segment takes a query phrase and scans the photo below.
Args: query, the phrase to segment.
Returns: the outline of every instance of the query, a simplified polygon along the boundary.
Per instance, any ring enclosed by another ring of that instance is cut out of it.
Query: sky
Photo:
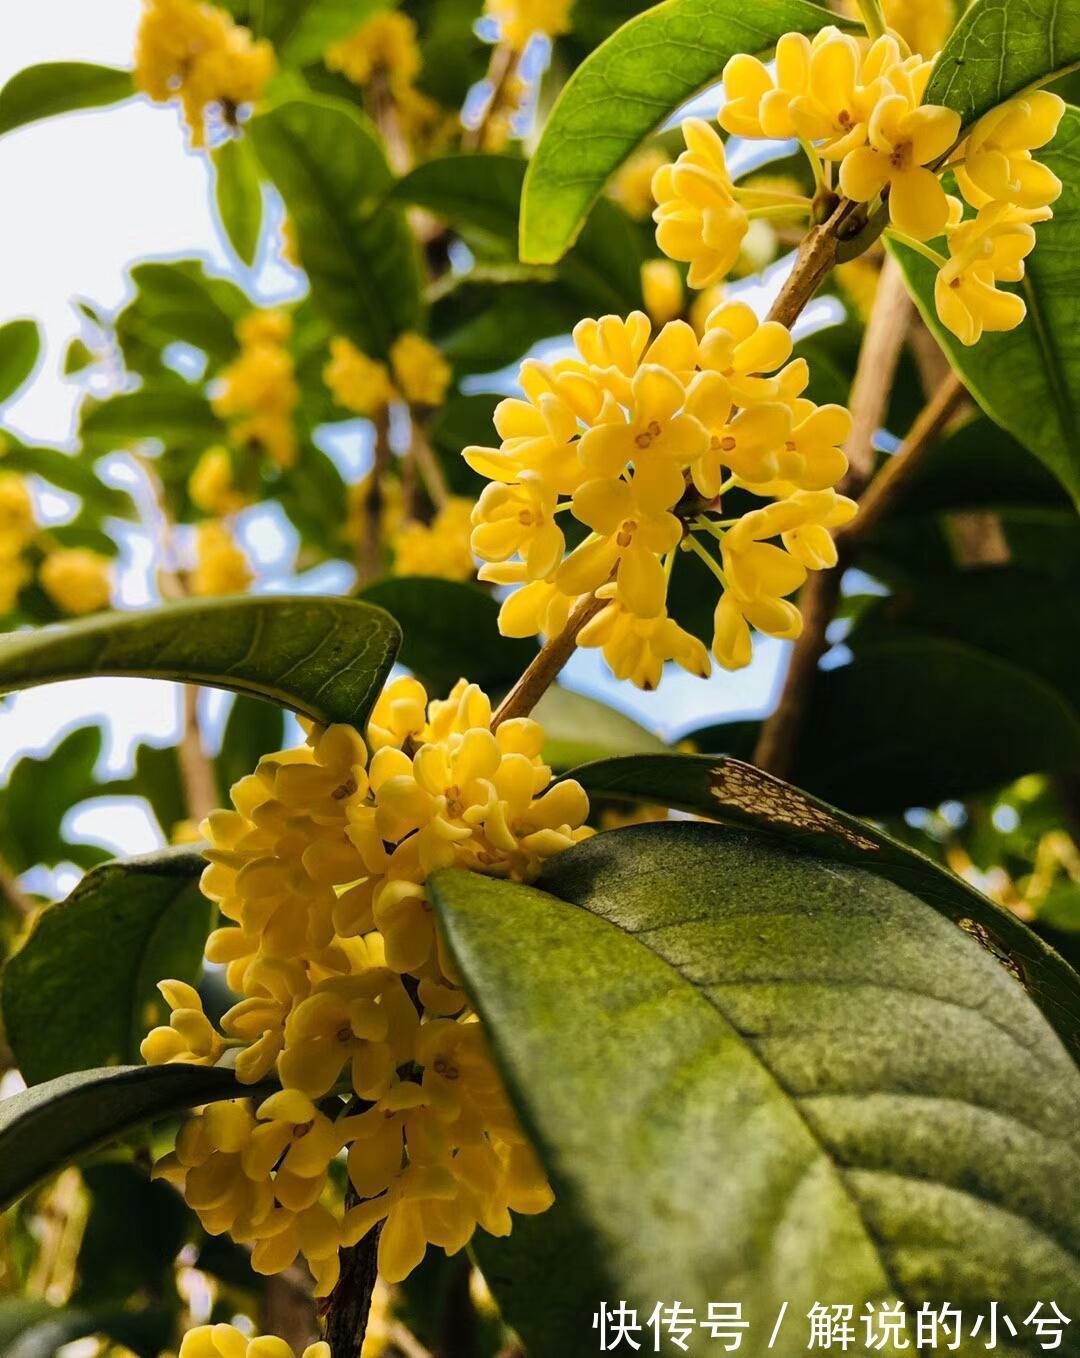
[[[21,315],[37,318],[45,334],[44,354],[32,384],[0,410],[0,422],[27,442],[69,446],[79,387],[61,376],[64,353],[80,324],[72,299],[83,297],[109,310],[119,307],[127,294],[126,268],[138,259],[200,256],[215,272],[229,273],[234,264],[213,217],[208,168],[204,156],[188,152],[176,110],[135,99],[117,107],[59,117],[0,136],[0,179],[6,190],[0,225],[0,323]],[[56,685],[8,697],[0,708],[0,778],[22,753],[48,751],[73,726],[100,719],[107,735],[100,774],[128,771],[137,742],[169,743],[178,731],[180,696],[176,685],[136,680],[93,679]],[[601,696],[670,738],[718,716],[758,714],[771,700],[783,647],[765,640],[748,670],[703,682],[672,668],[657,693],[646,695],[609,679],[597,652],[580,652],[564,674],[569,686]],[[129,66],[140,0],[35,0],[35,4],[0,7],[0,85],[23,67],[44,61],[78,60]],[[79,838],[101,843],[118,854],[146,852],[160,844],[160,834],[146,807],[133,799],[112,800],[74,809],[69,824]],[[147,540],[127,534],[120,600],[131,607],[146,602]],[[274,520],[259,520],[246,545],[262,552],[273,584],[273,558],[288,548],[288,536]],[[275,300],[291,282],[285,270],[269,265],[242,281],[264,301]],[[65,870],[26,882],[29,888],[61,893],[74,885],[76,870]],[[225,706],[219,695],[205,694],[204,705],[211,744]],[[39,513],[60,518],[70,510],[59,496],[40,496]]]

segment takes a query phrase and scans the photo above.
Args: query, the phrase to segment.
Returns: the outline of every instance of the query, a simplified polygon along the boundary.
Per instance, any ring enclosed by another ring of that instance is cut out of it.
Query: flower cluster
[[[330,360],[324,370],[324,379],[336,402],[354,413],[368,417],[375,415],[395,400],[403,400],[415,407],[435,407],[441,404],[452,379],[451,368],[437,348],[421,335],[407,331],[397,338],[389,350],[390,366],[371,358],[346,337],[336,336],[330,342]]]
[[[522,52],[533,36],[539,33],[552,39],[570,30],[570,13],[574,0],[485,0],[484,13],[498,24],[500,41],[515,51]]]
[[[232,789],[233,810],[212,813],[202,828],[210,844],[202,887],[227,922],[208,939],[207,958],[223,965],[230,988],[242,997],[214,1029],[191,986],[172,980],[160,986],[173,1015],[143,1041],[147,1062],[230,1063],[243,1083],[254,1084],[275,1070],[283,1089],[251,1107],[246,1099],[211,1106],[191,1118],[156,1171],[180,1186],[207,1229],[251,1245],[254,1268],[277,1273],[302,1254],[315,1274],[318,1295],[327,1295],[337,1278],[339,1247],[356,1242],[382,1220],[378,1267],[388,1282],[407,1276],[431,1242],[453,1252],[465,1246],[478,1223],[496,1235],[510,1231],[510,1211],[541,1212],[552,1200],[544,1175],[520,1132],[489,1055],[482,1029],[469,1009],[439,940],[424,886],[431,872],[453,866],[517,881],[532,880],[545,859],[587,836],[588,800],[577,782],[553,780],[542,758],[543,730],[531,719],[506,720],[493,732],[491,704],[477,687],[461,681],[446,701],[430,703],[416,679],[400,679],[386,689],[372,713],[366,744],[350,727],[311,728],[307,745],[268,757]],[[347,1171],[361,1203],[342,1214],[328,1189],[329,1164],[348,1146]]]
[[[278,468],[287,468],[295,462],[298,449],[292,415],[300,399],[293,358],[287,346],[293,325],[288,314],[278,310],[255,310],[237,324],[240,354],[222,373],[223,390],[212,401],[214,413],[230,421],[230,436],[237,445],[265,456]]]
[[[195,567],[190,578],[191,594],[201,597],[214,597],[246,591],[254,578],[250,561],[224,521],[216,519],[207,519],[198,524],[195,530]]]
[[[55,606],[69,615],[84,615],[109,606],[112,588],[111,567],[107,558],[87,548],[59,546],[38,524],[30,491],[24,478],[16,472],[0,471],[0,614],[10,613],[17,605],[20,592],[37,574],[37,583]],[[0,441],[0,456],[4,448]]]
[[[600,647],[613,673],[644,688],[656,687],[664,661],[673,660],[702,677],[711,671],[705,646],[667,615],[667,592],[677,551],[692,551],[706,563],[723,590],[716,609],[712,655],[724,669],[739,668],[750,660],[750,627],[785,639],[799,634],[801,615],[788,600],[810,570],[828,568],[837,560],[830,531],[852,517],[855,505],[833,489],[848,468],[841,446],[850,432],[850,415],[839,405],[817,406],[803,395],[810,376],[804,359],[791,360],[792,340],[785,326],[759,322],[747,304],[731,301],[712,312],[700,339],[689,324],[674,320],[655,334],[644,313],[582,321],[575,330],[577,356],[550,364],[527,360],[520,373],[525,398],[506,400],[494,412],[500,447],[469,447],[463,455],[472,468],[490,480],[473,511],[472,549],[484,562],[481,579],[520,587],[501,607],[500,628],[509,636],[560,631],[578,598],[595,593],[605,604],[580,632],[579,645]],[[765,503],[727,518],[724,499],[734,490]],[[565,511],[587,531],[569,554],[559,515]],[[699,536],[720,552],[719,562]]]
[[[251,1338],[234,1326],[225,1322],[194,1327],[186,1332],[180,1344],[179,1358],[296,1358],[288,1342],[275,1336],[263,1336]],[[306,1346],[301,1358],[330,1358],[330,1348],[326,1342],[322,1341]]]
[[[469,580],[477,573],[471,545],[473,502],[465,497],[451,496],[438,510],[429,524],[413,519],[402,521],[393,532],[394,573],[398,575],[418,575],[455,580]]]
[[[199,0],[145,0],[137,36],[134,71],[136,86],[156,102],[180,101],[194,147],[205,145],[207,108],[215,108],[228,128],[236,127],[240,108],[259,100],[275,68],[273,47],[265,40],[255,41],[247,28],[237,25],[223,8]]]
[[[939,268],[936,295],[940,320],[965,344],[973,344],[985,330],[1011,329],[1024,318],[1024,302],[996,285],[1019,280],[1034,242],[1033,223],[1047,219],[1062,186],[1055,175],[1031,156],[1055,135],[1065,105],[1057,95],[1041,91],[1007,102],[981,118],[961,141],[961,117],[949,108],[921,103],[933,67],[889,32],[872,42],[827,26],[812,39],[791,32],[780,39],[772,66],[744,53],[732,57],[724,70],[724,103],[717,118],[724,131],[745,138],[799,138],[811,159],[818,182],[858,204],[886,205],[893,236],[928,256]],[[671,258],[688,264],[690,286],[703,289],[724,277],[735,265],[751,222],[758,217],[807,216],[813,204],[800,196],[737,187],[731,180],[720,135],[702,119],[689,119],[682,125],[687,149],[673,163],[660,166],[653,179],[658,246]],[[952,170],[966,205],[948,195],[941,177]],[[925,244],[944,235],[948,257]]]

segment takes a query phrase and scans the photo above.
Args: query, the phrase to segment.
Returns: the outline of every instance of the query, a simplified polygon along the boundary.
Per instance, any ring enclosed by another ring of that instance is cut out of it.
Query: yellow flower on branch
[[[1065,102],[1056,94],[1040,90],[1003,103],[982,117],[971,130],[960,153],[962,160],[956,170],[957,182],[966,200],[975,208],[981,208],[993,201],[1001,201],[1026,209],[1040,209],[1054,202],[1061,193],[1061,181],[1049,168],[1033,159],[1032,151],[1044,146],[1054,138],[1066,107]]]
[[[287,468],[295,462],[298,448],[292,416],[300,397],[293,359],[286,345],[292,328],[291,319],[285,312],[277,310],[257,311],[241,319],[236,328],[240,346],[239,356],[221,373],[223,388],[211,403],[216,414],[230,421],[230,435],[240,446],[249,446],[264,454],[279,468]]]
[[[350,411],[363,416],[372,416],[383,409],[397,397],[389,371],[385,365],[363,353],[350,339],[336,335],[330,342],[330,360],[324,369],[324,380],[336,402]]]
[[[673,164],[664,165],[655,174],[652,189],[657,205],[653,215],[657,225],[657,244],[669,258],[689,264],[689,286],[696,289],[706,288],[726,275],[736,263],[750,220],[738,199],[727,167],[723,141],[705,121],[693,118],[684,121],[681,128],[688,147]]]
[[[92,613],[109,607],[112,593],[112,568],[108,558],[88,548],[70,548],[51,551],[38,568],[38,580],[47,595],[65,613],[76,616]]]
[[[437,348],[422,336],[411,331],[400,336],[391,347],[390,358],[396,382],[405,399],[412,405],[436,407],[440,405],[452,380],[452,370]]]
[[[998,283],[1020,281],[1024,275],[1024,261],[1036,245],[1033,223],[1051,217],[1050,208],[1025,210],[1003,201],[995,201],[980,209],[974,219],[959,220],[948,233],[949,259],[943,262],[935,281],[935,304],[940,321],[966,346],[976,344],[984,332],[1008,331],[1020,325],[1026,314],[1026,303],[1020,294],[999,290]]]
[[[205,520],[196,527],[195,540],[196,565],[191,577],[192,593],[203,598],[245,592],[252,582],[254,575],[250,562],[225,523],[219,520]]]
[[[471,547],[473,503],[464,497],[451,496],[428,524],[415,520],[405,520],[393,536],[394,573],[398,575],[423,575],[456,580],[466,580],[474,575],[476,569]]]
[[[534,35],[539,34],[552,38],[568,32],[570,28],[570,12],[575,0],[485,0],[484,14],[498,22],[500,40],[516,51],[522,51]]]
[[[373,15],[349,36],[330,47],[325,54],[326,65],[331,70],[340,72],[356,85],[364,87],[377,77],[384,80],[388,89],[395,97],[410,91],[421,69],[422,59],[417,39],[416,23],[408,16],[396,9]]]

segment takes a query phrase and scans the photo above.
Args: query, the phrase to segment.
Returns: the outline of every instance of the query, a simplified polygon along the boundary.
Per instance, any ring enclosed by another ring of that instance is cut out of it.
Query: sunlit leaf
[[[55,62],[32,66],[17,72],[0,91],[0,135],[32,122],[64,113],[114,104],[131,97],[135,92],[131,71],[80,62]]]

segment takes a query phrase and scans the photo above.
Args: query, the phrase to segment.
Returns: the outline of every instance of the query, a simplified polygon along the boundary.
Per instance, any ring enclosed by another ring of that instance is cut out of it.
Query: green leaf
[[[90,1336],[103,1335],[141,1358],[153,1358],[175,1341],[175,1316],[159,1306],[136,1310],[113,1307],[90,1310],[72,1306],[57,1307],[31,1299],[16,1298],[0,1302],[0,1350],[6,1358],[52,1358],[67,1345]]]
[[[15,1060],[28,1084],[37,1084],[77,1070],[138,1061],[140,1042],[150,1028],[167,1020],[167,1010],[156,988],[160,979],[173,978],[193,984],[200,971],[203,947],[212,922],[212,908],[198,888],[205,862],[199,852],[184,848],[102,865],[86,874],[67,899],[42,910],[26,943],[9,961],[3,973],[2,1000],[5,1029]]]
[[[789,1358],[806,1352],[806,1315],[814,1302],[862,1305],[882,1297],[986,1312],[990,1301],[1021,1317],[1050,1292],[1080,1304],[1080,1177],[1075,1172],[1080,1074],[1020,984],[998,960],[916,897],[876,877],[719,826],[645,826],[599,837],[549,862],[540,891],[459,872],[437,874],[430,882],[451,952],[480,1014],[521,1116],[604,1269],[592,1282],[592,1303],[624,1297],[647,1317],[658,1299],[678,1298],[700,1316],[717,1296],[739,1299],[753,1336],[769,1335],[785,1300],[791,1313],[772,1350]],[[542,1322],[539,1298],[589,1266],[575,1250],[558,1262],[513,1322],[535,1357],[596,1352],[589,1311],[575,1315],[577,1340],[552,1342]],[[1037,1353],[1033,1335],[1017,1351]]]
[[[963,14],[938,57],[924,97],[925,103],[944,105],[960,113],[965,127],[999,104],[1029,88],[1046,83],[1080,64],[1080,14],[1073,6],[1054,0],[974,0]]]
[[[95,356],[84,341],[77,336],[71,339],[66,349],[63,367],[65,377],[72,376],[84,371],[95,363]]]
[[[39,863],[50,867],[69,860],[89,867],[108,856],[95,846],[70,842],[62,830],[67,811],[78,802],[103,794],[104,787],[93,775],[102,750],[102,728],[95,724],[77,728],[63,737],[52,752],[43,756],[24,755],[14,766],[6,786],[0,792],[0,852],[10,869],[18,875]]]
[[[1020,923],[1015,916],[924,855],[875,826],[750,765],[729,757],[670,754],[603,760],[570,771],[592,797],[613,798],[622,802],[659,804],[770,835],[817,856],[868,869],[920,897],[940,913],[974,935],[1017,974],[1072,1053],[1080,1060],[1080,978],[1060,957]]]
[[[498,372],[523,358],[536,343],[568,333],[582,316],[582,305],[561,283],[520,279],[520,275],[500,280],[496,268],[461,277],[432,305],[431,335],[458,375]]]
[[[80,62],[55,62],[28,67],[16,73],[0,91],[0,135],[32,122],[68,112],[114,104],[131,97],[136,93],[130,71]]]
[[[329,46],[347,37],[374,14],[388,7],[390,0],[266,0],[264,7],[266,16],[261,31],[271,39],[280,60],[287,64],[300,67],[319,61]]]
[[[129,1163],[113,1161],[86,1166],[81,1173],[89,1201],[89,1211],[76,1262],[77,1283],[71,1303],[79,1307],[119,1306],[144,1290],[159,1300],[176,1301],[175,1260],[187,1237],[191,1218],[182,1197],[167,1183],[149,1180],[146,1171]]]
[[[86,508],[98,514],[130,518],[137,517],[137,510],[130,496],[118,488],[105,484],[95,473],[92,467],[75,455],[53,448],[24,446],[5,431],[0,441],[0,470],[36,475],[59,489],[78,495]]]
[[[384,357],[398,333],[422,327],[423,319],[419,265],[402,207],[382,201],[392,177],[377,133],[360,111],[342,102],[327,99],[285,102],[253,118],[248,126],[260,161],[282,195],[297,232],[300,256],[310,281],[313,299],[337,330],[373,356]]]
[[[214,151],[212,156],[215,178],[215,201],[221,224],[228,239],[240,260],[249,267],[253,265],[260,240],[262,221],[262,188],[258,165],[247,139],[230,138]]]
[[[84,450],[95,455],[123,449],[137,443],[159,440],[166,448],[193,447],[201,449],[225,439],[225,425],[215,414],[205,396],[195,387],[173,378],[167,383],[147,384],[137,391],[122,394],[98,403],[85,403],[81,414],[80,433]]]
[[[546,738],[544,760],[562,771],[582,763],[621,756],[667,752],[667,746],[660,738],[623,713],[595,699],[557,685],[549,688],[535,708],[533,715],[544,728]]]
[[[33,1087],[0,1102],[0,1211],[4,1209],[58,1169],[150,1123],[205,1103],[254,1096],[268,1092],[267,1086],[243,1086],[228,1069],[173,1064],[159,1067],[131,1066],[77,1072]]]
[[[285,739],[285,724],[282,710],[272,704],[239,695],[232,706],[224,730],[221,749],[215,760],[215,769],[222,800],[226,800],[233,784],[252,772],[262,756],[281,750]]]
[[[492,154],[460,154],[426,162],[407,175],[394,189],[395,198],[426,208],[469,238],[478,234],[481,242],[500,247],[510,259],[516,257],[522,192],[526,177],[526,163],[515,156]],[[593,205],[576,245],[559,266],[558,277],[582,304],[595,308],[623,312],[642,305],[640,271],[644,256],[641,231],[615,203],[601,199]]]
[[[490,594],[475,584],[428,577],[389,577],[366,587],[359,597],[391,614],[401,626],[404,638],[399,660],[444,694],[462,676],[486,689],[508,687],[521,673],[536,653],[534,642],[502,637],[498,630],[498,605]]]
[[[143,742],[136,749],[132,777],[112,781],[108,787],[109,795],[142,796],[148,801],[165,840],[169,841],[175,827],[187,818],[187,801],[177,745],[156,746]]]
[[[844,21],[806,0],[757,0],[751,7],[733,0],[668,0],[623,25],[577,69],[565,86],[551,114],[529,167],[522,206],[520,254],[524,261],[537,264],[556,263],[574,242],[606,183],[648,135],[701,90],[718,80],[729,58],[738,52],[766,52],[787,31],[812,34],[825,25]]]
[[[180,260],[167,262],[148,261],[134,266],[130,272],[136,295],[116,319],[116,331],[128,365],[141,372],[140,353],[148,348],[158,361],[164,348],[180,340],[206,353],[212,370],[230,361],[237,353],[236,323],[252,309],[252,302],[233,281],[208,275],[200,260]]]
[[[1073,284],[1074,261],[1080,248],[1080,179],[1073,170],[1080,153],[1080,110],[1068,108],[1054,141],[1038,157],[1063,179],[1063,192],[1054,207],[1054,220],[1039,225],[1037,247],[1029,258],[1022,290],[1029,314],[1019,328],[1003,334],[985,334],[976,346],[964,347],[939,323],[934,302],[935,267],[933,263],[904,246],[888,244],[900,263],[919,310],[971,392],[988,415],[1044,462],[1080,505],[1080,350],[1074,341],[1080,327],[1080,299]]]
[[[101,675],[158,678],[208,685],[278,703],[320,723],[349,722],[361,730],[390,670],[400,642],[400,631],[394,620],[381,610],[355,600],[297,596],[250,596],[186,601],[147,611],[104,614],[30,634],[15,634],[0,641],[0,691],[11,691],[67,679]]]
[[[14,396],[30,377],[37,364],[41,348],[40,329],[33,319],[17,319],[0,326],[0,403],[6,402]]]
[[[493,424],[494,411],[501,397],[491,394],[481,393],[467,394],[453,393],[434,416],[428,431],[434,451],[438,454],[452,492],[476,498],[487,483],[466,464],[461,454],[463,449],[474,444],[489,445],[496,437]]]

